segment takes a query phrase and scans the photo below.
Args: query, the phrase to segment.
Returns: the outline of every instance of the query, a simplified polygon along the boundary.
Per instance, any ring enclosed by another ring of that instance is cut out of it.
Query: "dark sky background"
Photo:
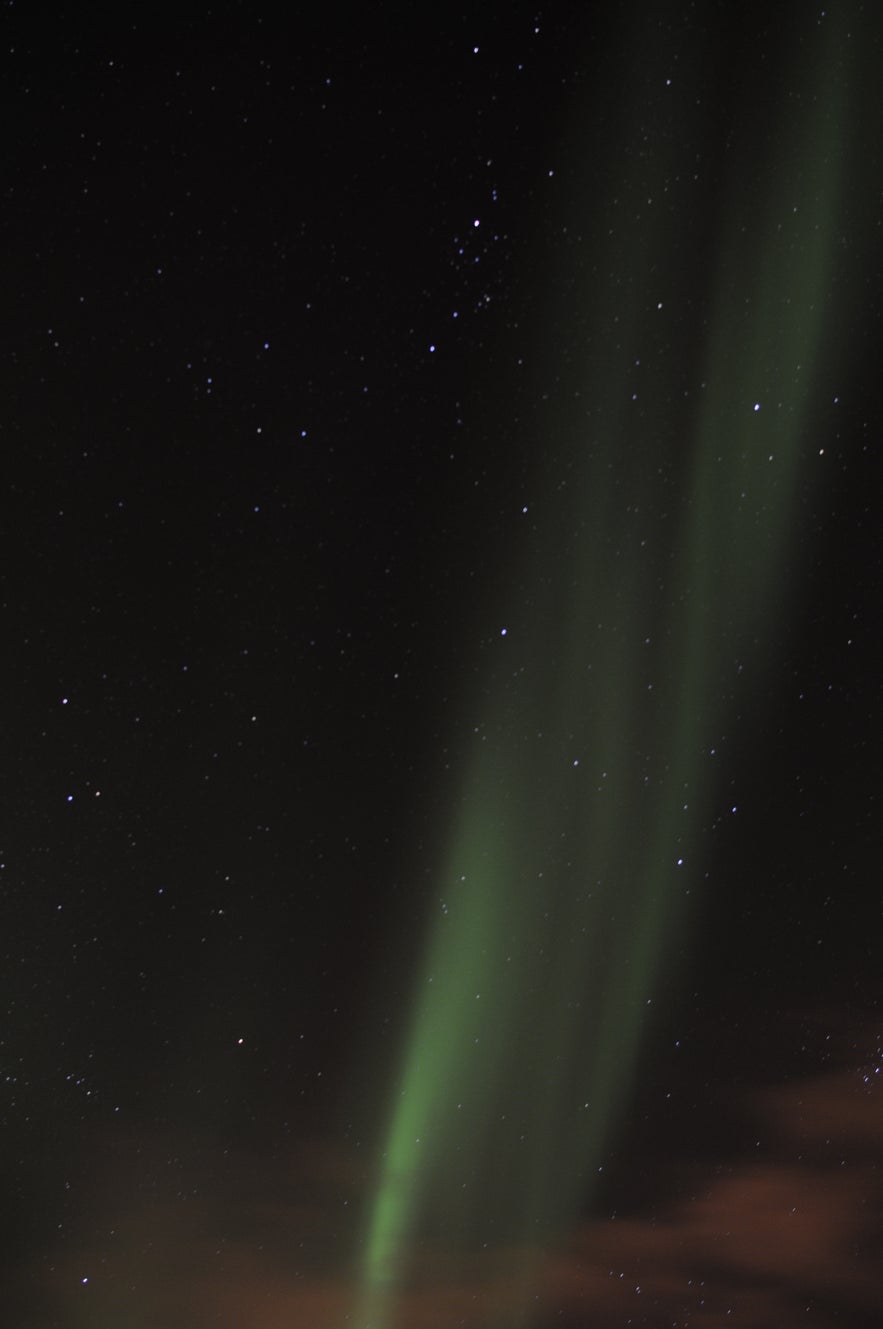
[[[279,18],[244,4],[160,13],[7,6],[2,20],[2,328],[0,586],[3,709],[0,814],[0,1269],[10,1327],[356,1329],[870,1326],[879,1322],[883,1061],[880,961],[880,371],[883,215],[883,22],[874,5],[829,5],[486,6],[482,11],[323,7]],[[481,1045],[463,993],[490,996]]]

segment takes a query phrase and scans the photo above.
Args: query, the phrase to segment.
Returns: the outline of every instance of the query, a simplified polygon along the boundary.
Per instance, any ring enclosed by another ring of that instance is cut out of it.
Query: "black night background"
[[[2,765],[0,809],[0,1123],[3,1321],[14,1329],[122,1325],[138,1329],[537,1329],[630,1326],[861,1328],[879,1323],[883,1139],[880,944],[880,373],[883,213],[883,17],[873,4],[663,4],[391,7],[106,9],[6,5],[2,22]]]

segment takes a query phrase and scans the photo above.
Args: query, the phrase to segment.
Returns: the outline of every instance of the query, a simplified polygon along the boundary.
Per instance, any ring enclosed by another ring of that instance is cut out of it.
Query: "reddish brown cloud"
[[[791,1324],[822,1325],[881,1312],[879,1213],[883,1196],[883,1084],[861,1069],[806,1081],[757,1096],[754,1103],[776,1138],[771,1153],[751,1164],[730,1168],[711,1178],[695,1178],[694,1197],[647,1220],[598,1223],[583,1228],[567,1251],[548,1262],[548,1296],[570,1315],[589,1312],[639,1318],[649,1312],[652,1323],[705,1325],[748,1324],[754,1329],[782,1329]]]
[[[879,1222],[883,1152],[883,1085],[859,1069],[766,1091],[745,1104],[763,1123],[761,1134],[774,1142],[755,1161],[688,1178],[690,1197],[649,1217],[592,1222],[575,1231],[565,1247],[548,1253],[523,1249],[455,1257],[442,1250],[423,1250],[415,1260],[399,1309],[402,1329],[536,1329],[622,1326],[630,1323],[715,1329],[736,1324],[762,1329],[869,1323],[883,1306],[879,1285]],[[188,1170],[164,1147],[147,1151],[141,1139],[97,1189],[78,1230],[89,1237],[60,1248],[29,1275],[37,1313],[21,1329],[48,1323],[126,1324],[131,1329],[187,1329],[203,1324],[225,1329],[341,1329],[352,1322],[359,1227],[355,1216],[367,1182],[362,1163],[321,1140],[268,1168],[266,1159],[214,1158]],[[522,1317],[526,1288],[531,1315]]]

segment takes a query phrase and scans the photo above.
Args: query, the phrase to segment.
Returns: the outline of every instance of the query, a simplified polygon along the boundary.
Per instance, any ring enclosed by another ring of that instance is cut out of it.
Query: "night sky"
[[[880,830],[883,346],[883,14],[875,4],[660,4],[431,6],[294,7],[284,19],[246,4],[159,11],[6,5],[2,22],[2,385],[0,928],[0,1287],[9,1329],[367,1329],[870,1328],[883,1312],[883,1010]]]

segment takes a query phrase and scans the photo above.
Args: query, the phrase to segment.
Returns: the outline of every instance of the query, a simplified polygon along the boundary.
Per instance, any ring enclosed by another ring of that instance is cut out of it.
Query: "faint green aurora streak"
[[[394,1099],[378,1185],[364,1241],[355,1329],[392,1329],[419,1241],[445,1249],[542,1249],[584,1204],[633,1081],[647,1009],[698,880],[689,856],[714,798],[708,752],[732,718],[728,699],[737,669],[762,666],[764,628],[784,595],[813,375],[823,344],[836,243],[843,68],[830,58],[830,40],[805,53],[793,84],[818,96],[792,100],[769,134],[768,160],[745,165],[756,173],[750,210],[734,184],[716,270],[702,387],[682,407],[681,439],[659,440],[654,421],[672,422],[672,381],[642,382],[643,417],[632,406],[633,367],[645,345],[657,274],[685,263],[672,213],[609,244],[597,271],[631,273],[628,287],[595,281],[578,296],[590,311],[592,342],[574,379],[603,422],[587,448],[585,417],[551,419],[547,491],[567,472],[570,520],[536,528],[499,653],[450,836],[440,894]],[[665,194],[684,117],[698,113],[692,105],[656,133],[653,155],[625,179],[610,165],[610,192],[625,208]],[[502,1315],[509,1326],[529,1323],[531,1267],[523,1258]],[[672,456],[681,470],[677,485],[666,487],[661,462]],[[637,81],[662,81],[657,55]],[[666,515],[677,503],[676,488],[688,495],[681,514]]]

